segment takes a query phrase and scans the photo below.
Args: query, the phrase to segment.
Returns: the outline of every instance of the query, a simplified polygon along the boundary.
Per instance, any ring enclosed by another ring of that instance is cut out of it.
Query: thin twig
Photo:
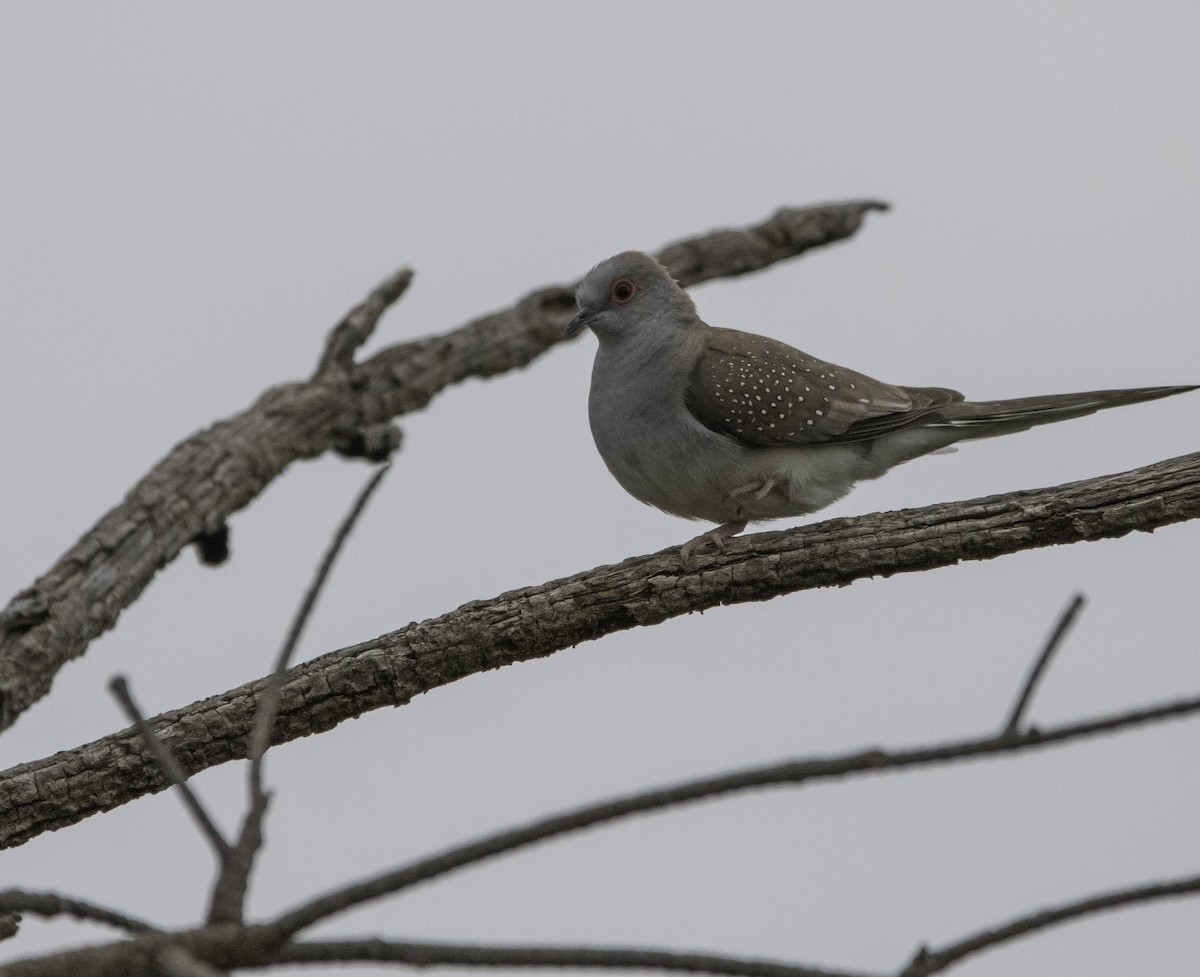
[[[248,806],[236,845],[226,855],[210,901],[209,923],[242,922],[246,888],[255,857],[262,843],[262,824],[270,798],[263,786],[262,772],[263,758],[268,748],[280,701],[282,680],[335,561],[372,495],[391,466],[385,463],[374,471],[358,494],[336,531],[293,618],[270,675],[265,682],[249,738]]]
[[[994,929],[986,930],[937,950],[924,950],[905,968],[899,973],[898,977],[925,977],[943,971],[965,958],[986,949],[1070,920],[1134,904],[1200,893],[1200,874],[1176,880],[1133,887],[1093,896],[1052,908],[1035,911]]]
[[[110,681],[109,688],[127,716],[135,726],[144,744],[154,759],[164,779],[179,790],[185,806],[202,832],[208,840],[219,860],[224,860],[231,847],[187,782],[188,776],[164,742],[160,739],[146,720],[131,696],[126,678],[119,674]]]
[[[0,891],[0,913],[31,913],[48,919],[63,915],[70,916],[76,919],[102,923],[132,933],[160,932],[158,928],[147,922],[120,912],[82,900],[63,896],[52,892],[34,892],[16,889]]]
[[[765,960],[747,959],[710,954],[632,948],[575,946],[505,946],[440,944],[364,939],[355,940],[296,942],[281,948],[277,961],[303,963],[393,962],[422,968],[438,966],[618,969],[717,974],[733,977],[867,977],[859,972],[837,971]]]
[[[336,531],[294,616],[271,673],[266,682],[250,734],[248,754],[250,762],[248,784],[252,803],[263,794],[262,779],[262,759],[269,746],[271,733],[278,710],[283,675],[289,666],[292,657],[334,563],[370,498],[390,468],[390,462],[379,466],[368,479]]]
[[[1016,735],[1005,732],[985,737],[899,751],[872,750],[828,758],[800,759],[662,787],[592,804],[478,839],[312,899],[268,924],[284,939],[325,918],[483,860],[555,837],[616,819],[748,789],[785,785],[912,767],[960,761],[977,756],[1017,752],[1200,712],[1200,696],[1185,700]]]
[[[1065,639],[1086,601],[1085,595],[1080,593],[1075,595],[1061,614],[1025,681],[1004,728],[1006,735],[1016,733],[1025,711],[1050,661]]]

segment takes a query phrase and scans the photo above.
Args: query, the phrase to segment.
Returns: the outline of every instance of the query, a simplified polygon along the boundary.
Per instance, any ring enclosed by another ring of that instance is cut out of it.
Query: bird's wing
[[[857,372],[816,359],[785,344],[766,337],[730,330],[709,330],[706,345],[691,374],[685,404],[696,419],[710,429],[745,442],[765,446],[775,446],[864,441],[929,420],[940,408],[963,399],[959,392],[942,388],[911,388],[887,384]]]

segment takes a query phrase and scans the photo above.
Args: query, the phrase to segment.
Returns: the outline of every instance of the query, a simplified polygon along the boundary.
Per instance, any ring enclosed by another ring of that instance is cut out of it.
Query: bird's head
[[[669,329],[680,329],[699,322],[694,305],[687,293],[673,280],[665,268],[647,254],[635,251],[626,251],[600,262],[585,277],[577,289],[576,298],[579,310],[566,327],[566,336],[571,337],[589,326],[602,341],[635,339],[648,332],[656,333]]]

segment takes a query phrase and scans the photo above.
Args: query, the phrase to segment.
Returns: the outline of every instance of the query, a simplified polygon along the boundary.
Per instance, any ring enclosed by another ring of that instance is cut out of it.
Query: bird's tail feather
[[[985,402],[960,402],[948,405],[939,412],[939,420],[932,422],[930,427],[950,427],[961,431],[963,440],[1015,433],[1042,424],[1084,416],[1104,409],[1163,398],[1198,389],[1200,385],[1138,388],[1040,396]]]

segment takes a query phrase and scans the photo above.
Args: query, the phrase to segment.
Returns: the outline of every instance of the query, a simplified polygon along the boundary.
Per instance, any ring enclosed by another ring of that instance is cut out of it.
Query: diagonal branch
[[[350,311],[331,331],[316,370],[316,377],[324,376],[333,371],[353,372],[355,354],[373,333],[384,312],[402,296],[412,282],[413,274],[412,269],[402,268],[374,289],[364,301]]]
[[[248,754],[249,760],[247,809],[236,843],[223,854],[220,872],[211,897],[208,921],[212,923],[243,922],[245,896],[250,873],[263,842],[262,824],[271,797],[262,784],[263,759],[269,747],[278,711],[281,685],[301,636],[336,560],[371,497],[390,468],[389,464],[380,465],[360,491],[336,530],[295,614],[259,701],[249,738]]]
[[[404,705],[417,695],[472,674],[547,655],[620,630],[660,623],[673,617],[729,603],[762,600],[802,590],[841,585],[872,576],[918,571],[1056,544],[1123,536],[1200,516],[1200,454],[1193,454],[1126,472],[1050,488],[819,523],[782,532],[763,533],[731,541],[725,553],[699,558],[694,567],[682,568],[676,548],[501,595],[295,666],[286,675],[275,736],[278,743],[317,733],[375,708]],[[82,747],[0,772],[0,847],[9,847],[167,786],[154,768],[141,762],[137,736],[124,730]],[[246,739],[264,683],[262,679],[151,720],[188,774],[246,755]]]
[[[231,847],[188,782],[188,775],[181,767],[171,751],[157,735],[153,727],[145,718],[133,699],[124,676],[115,676],[110,683],[110,689],[136,730],[146,750],[154,759],[160,773],[169,783],[177,788],[187,810],[215,853],[219,863],[224,863],[231,851]]]
[[[572,286],[537,290],[507,309],[483,317],[444,334],[391,346],[350,369],[351,358],[384,309],[400,295],[409,278],[401,271],[384,282],[333,331],[314,377],[269,389],[248,409],[182,441],[42,577],[15,597],[0,614],[0,730],[46,693],[57,671],[112,625],[164,566],[194,539],[218,539],[229,516],[246,506],[294,461],[315,457],[331,449],[378,458],[381,451],[364,445],[363,431],[376,432],[391,418],[420,409],[447,387],[472,377],[486,377],[525,366],[564,338],[561,330],[573,309]],[[709,233],[668,247],[661,256],[686,284],[755,270],[856,233],[866,213],[885,206],[875,201],[855,201],[802,209],[785,209],[750,229]]]
[[[1004,728],[1007,733],[1014,733],[1019,729],[1020,723],[1037,687],[1051,660],[1061,646],[1087,600],[1083,594],[1076,594],[1062,613],[1029,673],[1013,706]]]
[[[0,913],[31,913],[48,919],[66,915],[78,920],[102,923],[132,933],[145,933],[160,932],[151,924],[123,913],[82,900],[63,896],[50,892],[37,892],[15,889],[0,891]]]
[[[783,785],[797,786],[810,781],[957,762],[982,756],[1017,752],[1118,731],[1147,723],[1200,713],[1200,696],[1190,699],[1013,736],[1007,730],[992,736],[897,751],[871,750],[836,757],[788,761],[650,790],[593,804],[485,837],[312,899],[279,918],[273,925],[281,936],[289,937],[318,922],[352,908],[477,863],[549,839],[619,819],[744,790]]]
[[[991,930],[986,930],[938,950],[923,949],[897,977],[924,977],[944,971],[967,957],[982,951],[1068,921],[1131,905],[1200,893],[1200,874],[1189,877],[1128,888],[1088,897],[1056,907],[1036,911]]]

